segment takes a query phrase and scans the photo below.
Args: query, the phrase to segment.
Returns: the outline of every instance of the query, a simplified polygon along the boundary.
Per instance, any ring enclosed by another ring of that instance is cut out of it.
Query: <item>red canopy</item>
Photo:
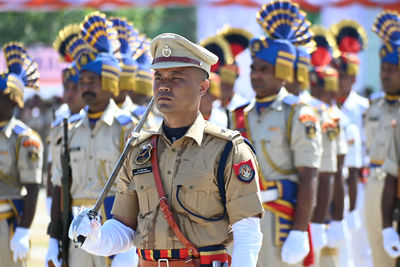
[[[250,7],[257,7],[269,1],[262,0],[106,0],[108,1],[100,0],[0,0],[0,11],[11,10],[21,11],[34,9],[49,10],[55,10],[65,8],[83,8],[88,7],[98,9],[106,9],[133,6],[162,6],[185,5],[210,4],[218,6],[225,5],[240,5]],[[400,10],[400,3],[396,0],[293,0],[294,2],[298,2],[305,10],[317,12],[324,6],[344,6],[354,4],[358,4],[370,7],[379,7],[386,9]]]

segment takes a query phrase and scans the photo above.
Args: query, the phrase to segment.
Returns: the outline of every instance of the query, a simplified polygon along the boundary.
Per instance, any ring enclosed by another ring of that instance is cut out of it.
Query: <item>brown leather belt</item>
[[[139,258],[139,263],[138,267],[191,267],[195,266],[196,267],[200,267],[200,259],[198,258],[194,258],[190,261],[188,262],[184,260],[169,259],[160,259],[157,261],[149,261]]]

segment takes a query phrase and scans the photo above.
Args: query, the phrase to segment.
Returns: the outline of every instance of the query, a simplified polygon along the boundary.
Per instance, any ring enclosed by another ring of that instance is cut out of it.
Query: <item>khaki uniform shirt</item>
[[[70,152],[70,165],[72,172],[71,196],[76,202],[72,204],[79,206],[86,204],[77,202],[80,199],[89,199],[96,200],[99,196],[108,178],[117,162],[122,151],[127,137],[130,133],[132,129],[132,117],[118,108],[112,99],[99,120],[96,122],[95,127],[91,129],[87,114],[81,115],[80,119],[72,123],[68,132],[68,145]],[[61,186],[62,170],[59,160],[52,176],[52,183],[57,186]],[[114,185],[108,195],[112,195],[117,191]],[[121,118],[125,118],[123,124],[118,120]],[[62,154],[62,146],[60,146],[61,152]]]
[[[391,120],[391,127],[392,129],[388,148],[389,150],[386,158],[383,165],[382,166],[382,170],[395,177],[398,177],[399,173],[400,159],[400,146],[399,148],[400,142],[400,110],[398,109],[395,115],[393,120]]]
[[[306,167],[319,168],[321,160],[321,133],[319,123],[311,123],[308,121],[301,122],[301,118],[316,118],[315,112],[309,107],[302,104],[294,104],[292,105],[284,103],[284,99],[288,94],[286,89],[282,88],[274,102],[260,114],[257,113],[254,101],[247,106],[244,111],[246,119],[247,135],[254,146],[256,151],[257,157],[263,177],[267,180],[275,180],[288,179],[298,183],[296,167]]]
[[[389,144],[388,140],[390,140],[393,130],[391,124],[393,120],[396,120],[400,106],[400,100],[390,105],[384,98],[380,98],[373,102],[366,112],[365,121],[365,125],[367,140],[367,148],[369,153],[370,159],[370,163],[378,165],[382,165],[387,155],[389,148]]]
[[[157,132],[143,131],[140,139],[133,147],[124,164],[119,175],[118,190],[115,198],[112,214],[124,217],[133,217],[139,219],[134,242],[135,246],[141,249],[173,249],[184,248],[169,226],[159,206],[159,199],[152,170],[150,157],[142,164],[135,163],[138,158],[138,151],[150,142],[152,134],[159,135],[157,148],[160,173],[167,201],[182,232],[195,246],[199,247],[222,244],[227,245],[233,240],[230,225],[244,218],[263,215],[263,209],[260,198],[257,171],[257,164],[255,156],[238,132],[221,128],[207,123],[200,114],[183,137],[171,144],[162,131],[162,126]],[[207,218],[215,218],[221,216],[224,211],[217,184],[217,169],[221,154],[228,140],[232,140],[233,146],[227,160],[224,173],[225,177],[226,201],[227,216],[217,221],[208,221],[187,213],[177,201],[177,189],[180,185],[179,199],[185,208],[192,212]],[[240,166],[244,162],[252,166],[254,179],[244,182],[239,180],[235,167]]]
[[[42,182],[43,144],[38,134],[27,126],[22,122],[13,117],[5,127],[0,132],[0,199],[19,199],[26,195],[26,190],[23,186],[23,184],[38,184]]]

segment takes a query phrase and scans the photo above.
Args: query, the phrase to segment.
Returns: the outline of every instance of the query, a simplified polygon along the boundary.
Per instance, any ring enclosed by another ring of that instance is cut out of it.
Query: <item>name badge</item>
[[[145,167],[132,170],[133,175],[139,175],[148,173],[152,172],[152,168],[150,165],[149,167]]]

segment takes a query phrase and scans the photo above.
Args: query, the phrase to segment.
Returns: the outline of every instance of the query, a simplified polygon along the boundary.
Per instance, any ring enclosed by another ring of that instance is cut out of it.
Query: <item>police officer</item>
[[[234,128],[242,131],[242,135],[246,136],[254,145],[260,166],[260,176],[261,195],[266,213],[261,225],[264,236],[263,243],[259,256],[257,266],[287,266],[291,264],[301,265],[301,261],[308,255],[310,250],[307,230],[313,206],[317,169],[320,164],[320,155],[321,139],[319,122],[314,111],[310,108],[298,103],[298,98],[288,94],[283,86],[285,81],[294,82],[294,63],[296,55],[295,47],[290,41],[309,39],[308,27],[303,31],[304,35],[297,36],[298,32],[288,32],[283,29],[294,27],[278,17],[291,11],[297,19],[305,23],[301,25],[309,25],[297,6],[287,2],[275,1],[263,6],[256,16],[258,21],[271,37],[263,37],[252,39],[250,43],[250,48],[252,55],[251,74],[250,78],[256,97],[248,106],[235,110],[232,117]],[[311,255],[307,259],[307,264],[311,259]]]
[[[99,230],[99,224],[95,219],[90,222],[86,215],[78,227],[70,227],[70,237],[76,239],[77,235],[88,236],[82,248],[93,253],[104,255],[129,248],[134,243],[138,249],[139,266],[212,266],[212,264],[227,264],[228,260],[225,247],[232,242],[231,226],[233,230],[233,247],[232,266],[255,266],[261,242],[260,221],[263,211],[259,196],[257,162],[253,153],[239,133],[208,124],[199,113],[199,98],[208,90],[210,66],[217,62],[217,57],[205,49],[176,34],[164,33],[152,40],[150,49],[154,59],[152,64],[155,74],[153,91],[157,107],[163,114],[165,119],[158,131],[143,131],[126,159],[119,176],[118,190],[112,211],[115,219],[108,220]],[[157,193],[162,188],[165,193]],[[168,209],[174,214],[169,216]]]
[[[115,103],[110,97],[118,94],[118,81],[120,70],[118,66],[118,61],[113,55],[113,41],[107,33],[107,22],[104,14],[96,12],[86,17],[81,26],[81,37],[74,37],[68,46],[68,50],[79,66],[79,74],[78,87],[83,99],[88,107],[84,113],[73,116],[69,119],[70,123],[67,142],[70,160],[70,166],[72,174],[72,179],[69,193],[72,199],[73,213],[77,213],[75,207],[89,207],[93,206],[99,193],[102,189],[117,161],[124,146],[125,140],[132,127],[132,117],[118,108]],[[62,187],[62,180],[63,172],[59,161],[53,173],[52,182],[54,186],[51,220],[48,230],[50,237],[49,248],[46,258],[46,264],[50,261],[59,267],[57,239],[61,237],[57,231],[60,221],[60,203],[62,203],[60,196],[66,194]],[[68,266],[105,266],[110,264],[111,258],[107,258],[91,255],[79,249],[74,248],[72,241],[69,249]],[[116,190],[115,184],[105,202],[104,208],[101,214],[103,221],[109,217]],[[112,266],[123,258],[123,255],[115,255],[112,259]],[[85,43],[83,39],[90,40],[92,47]],[[131,250],[129,257],[133,259],[134,255]],[[69,207],[63,207],[64,213]],[[93,27],[94,23],[98,27]]]
[[[62,136],[62,123],[64,118],[68,118],[73,115],[79,113],[85,105],[83,100],[78,90],[78,70],[72,58],[69,54],[66,47],[68,43],[74,36],[78,36],[80,31],[79,25],[75,24],[71,24],[64,27],[59,33],[53,44],[54,49],[58,52],[62,61],[70,63],[68,67],[64,68],[62,72],[63,96],[63,100],[65,103],[60,106],[55,112],[55,118],[50,127],[48,139],[49,152],[48,161],[47,192],[46,205],[50,214],[52,189],[51,180],[52,174],[56,165],[55,161],[59,160],[59,154]]]
[[[35,214],[37,199],[42,176],[43,146],[39,135],[13,116],[15,106],[22,108],[24,87],[38,89],[38,72],[36,63],[26,51],[21,43],[11,42],[3,46],[8,71],[0,75],[0,192],[0,240],[1,266],[17,267],[26,266],[30,248],[30,227]]]
[[[380,50],[381,68],[380,77],[385,95],[373,101],[366,112],[365,119],[365,126],[367,138],[367,146],[370,157],[370,175],[365,190],[366,197],[364,205],[366,218],[366,225],[372,251],[373,259],[375,266],[394,266],[395,262],[384,250],[382,236],[380,230],[382,229],[381,212],[381,198],[384,185],[385,174],[382,169],[382,165],[387,157],[390,143],[387,141],[391,139],[394,129],[392,123],[398,119],[400,104],[399,100],[400,94],[400,88],[399,83],[400,79],[399,56],[397,52],[397,45],[393,43],[393,39],[394,32],[385,32],[383,24],[385,23],[389,26],[400,26],[400,19],[399,15],[393,12],[384,11],[379,14],[372,28],[375,33],[385,42]],[[389,173],[387,180],[391,182],[393,173]]]

